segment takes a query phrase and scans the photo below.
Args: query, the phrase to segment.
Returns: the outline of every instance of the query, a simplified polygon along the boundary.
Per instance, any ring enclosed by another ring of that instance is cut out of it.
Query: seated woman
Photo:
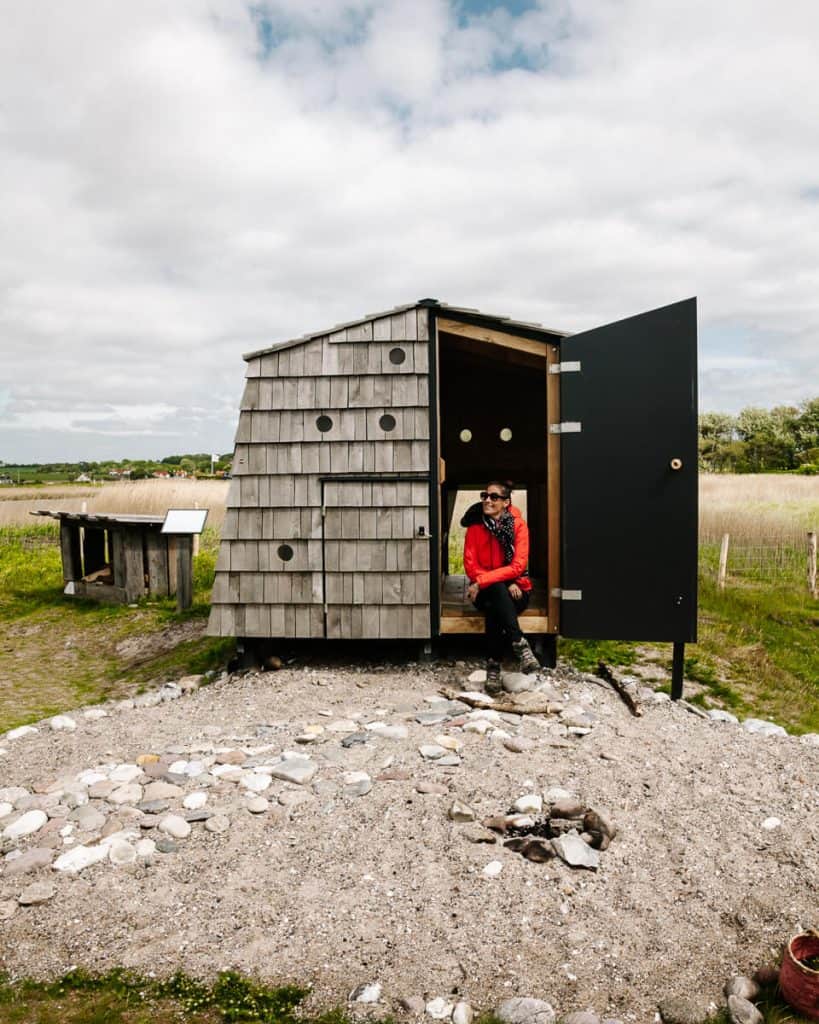
[[[508,482],[491,481],[480,495],[481,501],[468,509],[460,523],[467,528],[464,550],[464,569],[470,581],[468,597],[485,615],[487,692],[497,694],[501,689],[501,663],[505,646],[509,642],[523,672],[535,672],[541,667],[520,629],[517,616],[528,607],[532,585],[527,572],[529,545],[528,528],[519,510],[511,504],[512,485]]]

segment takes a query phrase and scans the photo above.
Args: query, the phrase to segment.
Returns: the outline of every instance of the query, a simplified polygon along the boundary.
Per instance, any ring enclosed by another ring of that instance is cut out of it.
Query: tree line
[[[717,412],[703,413],[699,418],[699,460],[701,469],[712,472],[752,473],[778,471],[788,471],[806,474],[819,474],[819,397],[804,401],[797,406],[778,406],[769,410],[748,406],[735,416]]]

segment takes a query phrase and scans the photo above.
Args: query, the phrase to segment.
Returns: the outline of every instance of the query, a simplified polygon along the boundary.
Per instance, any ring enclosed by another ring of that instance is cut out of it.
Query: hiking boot
[[[535,673],[539,671],[541,667],[540,664],[526,639],[522,637],[520,640],[512,643],[512,647],[515,657],[519,660],[520,671],[525,674]]]
[[[489,658],[486,662],[486,675],[485,692],[492,697],[502,693],[501,666],[500,662]]]

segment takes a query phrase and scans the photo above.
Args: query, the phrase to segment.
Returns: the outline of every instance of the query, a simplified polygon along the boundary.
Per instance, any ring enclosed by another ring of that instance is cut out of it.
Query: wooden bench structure
[[[180,592],[183,607],[189,607],[192,590],[192,536],[162,534],[165,516],[136,515],[38,510],[31,514],[57,519],[60,523],[60,541],[65,595],[115,604],[133,603],[147,594],[169,596]]]

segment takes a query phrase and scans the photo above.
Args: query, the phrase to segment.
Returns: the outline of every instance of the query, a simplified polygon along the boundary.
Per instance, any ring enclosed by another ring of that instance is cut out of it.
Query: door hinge
[[[565,361],[562,362],[551,364],[549,368],[549,374],[557,374],[581,371],[581,361]]]
[[[581,422],[569,421],[551,424],[548,431],[552,434],[577,433],[581,432],[582,428]]]
[[[553,588],[551,591],[551,596],[563,600],[569,600],[578,601],[582,600],[582,591],[557,588]]]

